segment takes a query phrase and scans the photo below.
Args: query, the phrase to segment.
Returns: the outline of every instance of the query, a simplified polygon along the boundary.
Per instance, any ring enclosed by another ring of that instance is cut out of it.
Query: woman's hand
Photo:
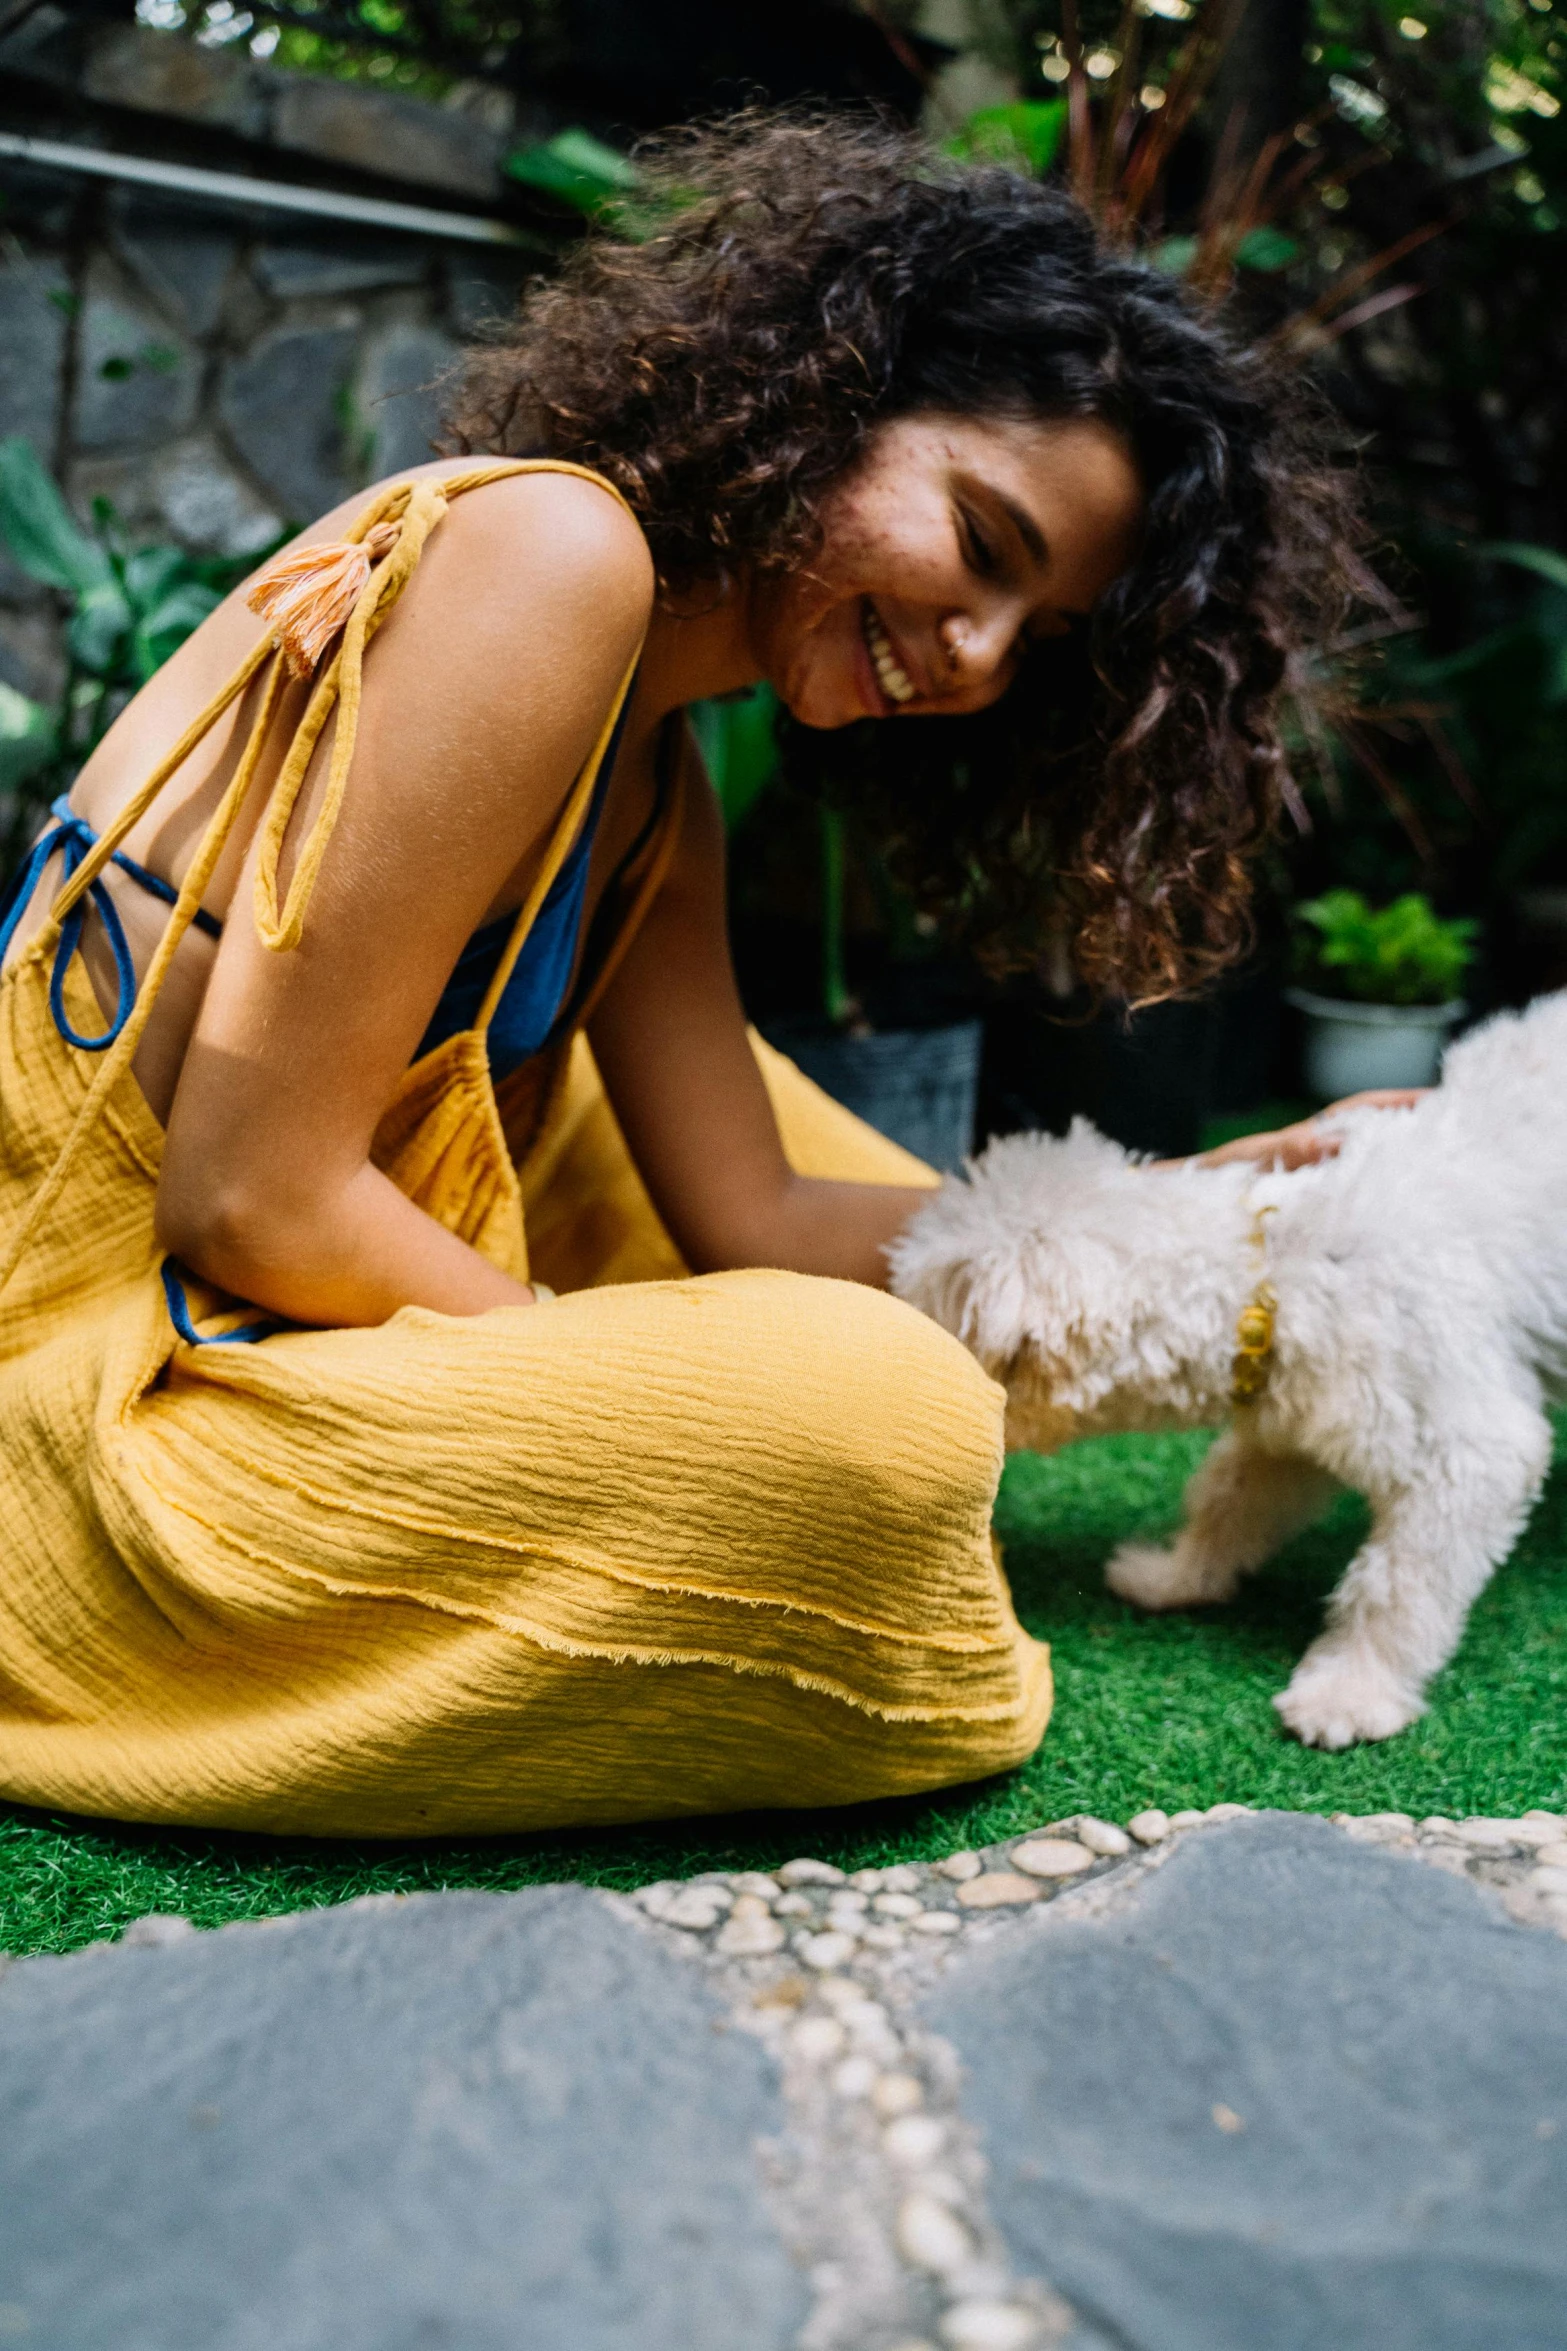
[[[1190,1159],[1165,1160],[1153,1164],[1158,1170],[1187,1165],[1214,1167],[1237,1162],[1251,1162],[1266,1170],[1288,1172],[1338,1156],[1343,1133],[1331,1123],[1350,1111],[1371,1109],[1393,1110],[1414,1108],[1428,1089],[1382,1089],[1361,1092],[1336,1102],[1311,1118],[1278,1130],[1245,1136]]]

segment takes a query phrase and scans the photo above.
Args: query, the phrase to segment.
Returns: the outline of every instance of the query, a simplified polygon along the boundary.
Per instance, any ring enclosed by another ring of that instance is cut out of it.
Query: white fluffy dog
[[[1286,1175],[1242,1164],[1152,1172],[1081,1120],[1064,1140],[1025,1134],[999,1140],[918,1213],[892,1250],[893,1288],[960,1337],[1007,1390],[1009,1443],[1048,1451],[1082,1435],[1229,1424],[1192,1480],[1173,1549],[1128,1543],[1106,1569],[1111,1590],[1151,1610],[1223,1601],[1343,1485],[1369,1498],[1373,1527],[1331,1600],[1327,1624],[1274,1704],[1301,1740],[1331,1749],[1395,1734],[1423,1712],[1423,1685],[1457,1648],[1470,1604],[1513,1545],[1541,1486],[1553,1449],[1545,1402],[1567,1396],[1567,992],[1478,1028],[1448,1054],[1442,1085],[1411,1110],[1363,1110],[1345,1116],[1339,1157]],[[1249,1307],[1252,1380],[1237,1359],[1237,1328]]]

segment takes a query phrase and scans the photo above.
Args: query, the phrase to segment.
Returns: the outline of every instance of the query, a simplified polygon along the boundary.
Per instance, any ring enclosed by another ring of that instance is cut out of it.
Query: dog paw
[[[1418,1692],[1373,1655],[1354,1651],[1333,1651],[1317,1659],[1308,1651],[1285,1690],[1272,1700],[1286,1727],[1305,1744],[1337,1751],[1356,1743],[1386,1739],[1403,1730],[1426,1710]]]
[[[1180,1551],[1132,1541],[1120,1547],[1106,1566],[1105,1579],[1110,1592],[1148,1611],[1166,1611],[1225,1600],[1233,1596],[1235,1577],[1218,1578]]]

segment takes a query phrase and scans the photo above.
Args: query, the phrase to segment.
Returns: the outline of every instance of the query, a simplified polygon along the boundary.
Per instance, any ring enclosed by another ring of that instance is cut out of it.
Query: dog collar
[[[1237,1319],[1235,1330],[1236,1349],[1232,1361],[1231,1403],[1238,1410],[1256,1403],[1267,1388],[1273,1365],[1277,1304],[1276,1294],[1266,1276],[1266,1219],[1276,1212],[1276,1202],[1254,1208],[1249,1244],[1259,1262],[1259,1277]]]

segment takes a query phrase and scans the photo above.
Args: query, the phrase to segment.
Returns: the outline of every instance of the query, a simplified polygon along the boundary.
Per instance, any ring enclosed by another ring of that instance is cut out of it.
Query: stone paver
[[[1129,1900],[1091,1918],[1060,1911],[1044,1933],[994,1946],[951,1975],[921,2014],[963,2053],[969,2075],[962,2102],[992,2157],[989,2208],[1016,2262],[1040,2270],[1131,2351],[1307,2351],[1540,2351],[1567,2343],[1567,1952],[1555,1938],[1522,1932],[1465,1886],[1354,1844],[1323,1823],[1275,1815],[1193,1838]]]
[[[754,2039],[720,2030],[724,2012],[702,1975],[632,1931],[595,1894],[561,1887],[517,1896],[436,1895],[307,1914],[269,1931],[245,1929],[12,1965],[0,1980],[0,2331],[32,2351],[624,2351],[769,2351],[796,2342],[809,2297],[765,2210],[753,2143],[783,2124],[772,2073]]]
[[[601,1896],[579,1889],[380,1900],[207,1936],[172,1918],[137,1920],[117,1948],[10,1966],[0,1984],[0,2333],[55,2351],[308,2351],[433,2345],[851,2351],[1452,2351],[1567,2351],[1567,1820],[1310,1819],[1219,1807],[1047,1823],[1002,1848],[849,1873],[817,1858]]]

